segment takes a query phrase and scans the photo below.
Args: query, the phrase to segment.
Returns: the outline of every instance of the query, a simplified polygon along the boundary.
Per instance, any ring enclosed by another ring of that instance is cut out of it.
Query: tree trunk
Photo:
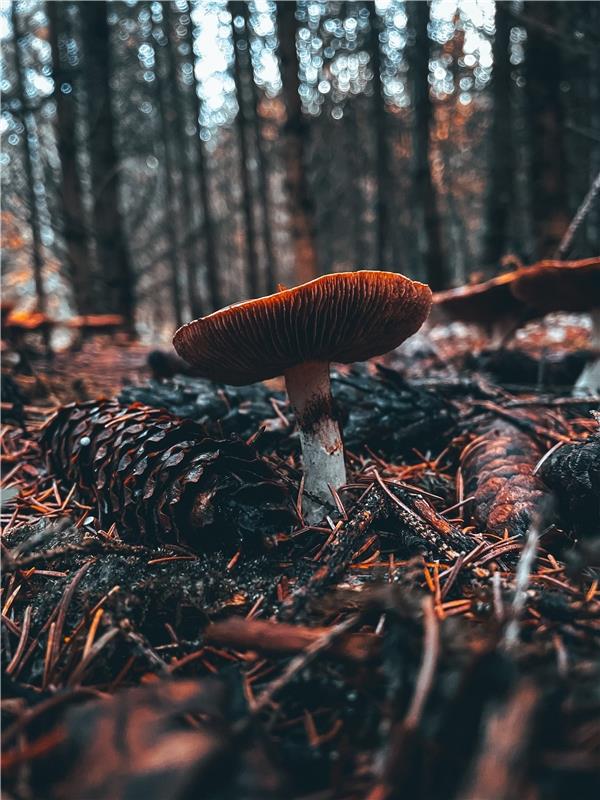
[[[348,167],[350,171],[348,178],[350,211],[351,215],[350,223],[352,231],[355,265],[361,269],[368,267],[368,249],[365,237],[365,201],[363,189],[363,179],[364,159],[360,150],[356,145],[360,140],[360,127],[358,121],[358,98],[354,98],[346,104],[344,111],[344,126],[345,138],[348,156]],[[383,267],[383,262],[377,259],[375,266],[379,268]]]
[[[530,187],[534,234],[536,246],[536,258],[552,256],[569,224],[567,188],[567,167],[563,136],[564,118],[560,87],[562,76],[562,61],[560,44],[547,33],[546,26],[553,27],[558,4],[547,2],[537,2],[527,4],[527,16],[535,23],[527,27],[527,39],[525,59],[526,90],[530,130],[531,156],[531,176]]]
[[[430,159],[430,130],[433,125],[433,110],[428,79],[429,72],[430,45],[428,36],[429,4],[416,0],[409,0],[408,6],[415,35],[415,42],[410,52],[412,75],[414,122],[413,157],[414,170],[413,174],[416,209],[420,222],[420,250],[427,280],[433,291],[445,288],[449,283],[448,267],[444,256],[442,226],[435,189],[432,178]]]
[[[590,114],[590,129],[596,132],[600,131],[600,47],[595,47],[589,58],[589,81],[588,85]],[[600,252],[600,198],[596,198],[596,202],[590,210],[587,220],[587,241],[591,252]],[[590,148],[589,180],[591,184],[600,172],[600,147],[596,139]],[[592,30],[600,30],[600,3],[586,5],[586,11],[591,12],[591,20]]]
[[[388,253],[388,224],[389,218],[388,205],[388,177],[390,166],[387,142],[387,114],[385,106],[381,76],[380,19],[376,12],[374,3],[369,3],[370,17],[370,38],[369,47],[372,60],[373,74],[374,118],[376,141],[376,260],[377,267],[383,269],[389,266]]]
[[[191,172],[188,155],[188,143],[185,131],[185,106],[179,74],[176,50],[175,26],[179,13],[171,6],[169,19],[165,19],[165,33],[169,34],[167,50],[168,60],[168,81],[174,106],[176,121],[174,133],[176,137],[182,188],[182,214],[184,226],[184,232],[182,249],[186,271],[187,285],[191,313],[194,318],[200,317],[204,312],[198,285],[197,256],[194,252],[195,229],[193,212],[194,202],[191,184]],[[163,13],[167,14],[168,4],[163,4]],[[190,19],[188,26],[192,24]]]
[[[249,64],[250,76],[249,85],[253,111],[257,161],[257,171],[262,215],[262,234],[265,257],[266,285],[267,291],[272,292],[276,290],[277,280],[277,275],[271,227],[270,193],[267,169],[267,161],[262,132],[260,108],[260,99],[254,75],[251,56],[249,54]],[[250,28],[248,2],[235,2],[235,6],[241,8],[235,13],[243,15],[247,39],[250,44]]]
[[[203,216],[202,221],[202,232],[205,249],[207,269],[207,282],[209,298],[212,310],[220,309],[222,302],[219,279],[220,265],[215,233],[215,225],[210,202],[210,192],[208,168],[200,135],[201,101],[197,90],[196,83],[194,83],[194,94],[196,101],[196,131],[194,139],[196,146],[196,150],[201,203]],[[188,41],[192,62],[195,64],[193,27],[191,21],[188,30]],[[190,12],[193,6],[190,1]]]
[[[511,88],[510,41],[511,22],[508,10],[503,2],[496,2],[495,33],[493,45],[493,68],[491,89],[493,102],[491,133],[491,160],[487,196],[486,220],[483,249],[483,263],[494,271],[507,249],[509,238],[509,226],[511,210],[514,204],[514,174]]]
[[[37,309],[44,314],[47,309],[47,299],[43,276],[43,264],[41,230],[40,218],[35,189],[35,176],[33,146],[38,146],[36,125],[34,116],[29,107],[25,87],[24,67],[20,50],[22,33],[16,8],[17,4],[13,2],[11,6],[11,21],[13,29],[17,89],[24,131],[23,140],[25,157],[24,161],[28,198],[28,220],[31,231],[32,241],[32,269],[35,288]]]
[[[247,112],[246,82],[244,72],[248,72],[249,58],[249,49],[248,28],[243,12],[244,2],[229,2],[229,8],[232,19],[232,29],[234,49],[234,75],[238,105],[238,113],[236,119],[240,148],[242,196],[246,235],[245,239],[247,284],[251,297],[257,297],[260,293],[256,245],[256,233],[253,209],[253,202],[251,180],[249,164],[250,156],[249,148],[250,128]],[[240,15],[244,20],[244,33],[235,24],[235,20]]]
[[[61,54],[61,35],[70,35],[66,29],[65,6],[57,2],[46,2],[46,12],[48,16],[53,65],[54,94],[57,110],[56,127],[57,147],[61,164],[62,178],[60,197],[62,202],[67,263],[74,305],[79,315],[93,313],[93,268],[84,214],[83,193],[77,161],[76,112],[74,77]],[[68,92],[61,89],[66,83],[69,88]]]
[[[111,99],[112,54],[110,44],[110,33],[107,16],[108,4],[103,0],[92,0],[79,5],[82,22],[82,41],[87,82],[87,101],[90,165],[93,196],[93,219],[98,259],[105,287],[105,309],[122,315],[128,332],[133,334],[135,329],[134,276],[126,244],[119,197],[120,177],[120,167],[115,142],[115,129]]]
[[[177,194],[174,175],[174,166],[170,147],[171,129],[171,113],[168,107],[170,92],[166,84],[163,64],[167,60],[165,50],[170,48],[170,43],[166,32],[167,22],[163,16],[162,31],[166,38],[166,43],[162,46],[155,36],[153,44],[155,55],[155,73],[161,141],[164,159],[164,165],[166,200],[165,214],[163,223],[169,244],[169,253],[167,257],[169,266],[170,284],[173,308],[177,327],[183,325],[182,297],[179,282],[179,267],[181,260],[177,224],[179,211],[176,200]],[[176,91],[176,87],[171,86],[171,91]],[[163,5],[163,15],[167,10]],[[157,33],[161,32],[159,27]]]
[[[297,281],[302,282],[309,281],[318,275],[318,265],[314,226],[314,204],[310,193],[305,166],[305,150],[308,133],[308,124],[302,112],[299,90],[299,67],[296,46],[296,2],[277,2],[277,14],[279,38],[279,49],[283,87],[283,93],[286,109],[287,119],[284,132],[285,140],[285,158],[287,186],[292,222],[292,233],[295,258]]]

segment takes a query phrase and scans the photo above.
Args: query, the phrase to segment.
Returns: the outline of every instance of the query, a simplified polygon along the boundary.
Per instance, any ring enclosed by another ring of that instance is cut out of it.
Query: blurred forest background
[[[208,2],[49,2],[24,0],[1,4],[1,71],[3,296],[62,320],[72,314],[119,313],[144,336],[170,335],[177,324],[231,302],[270,291],[280,282],[290,285],[327,272],[367,267],[397,270],[439,289],[465,281],[471,273],[496,274],[509,252],[526,262],[554,254],[571,218],[600,170],[600,2],[495,2],[488,0],[345,2]],[[569,255],[584,256],[600,253],[600,210],[597,203],[578,232]]]

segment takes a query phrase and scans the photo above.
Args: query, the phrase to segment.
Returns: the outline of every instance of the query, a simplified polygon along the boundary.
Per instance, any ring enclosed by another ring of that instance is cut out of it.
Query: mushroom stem
[[[322,511],[315,499],[325,502],[331,502],[332,496],[329,487],[337,489],[346,483],[346,475],[342,437],[338,423],[334,415],[328,362],[315,361],[302,363],[284,372],[288,396],[294,411],[299,429],[304,467],[304,488],[306,496],[303,502],[303,509],[308,522],[314,522]]]
[[[488,328],[490,341],[489,345],[491,349],[497,350],[507,346],[523,323],[525,321],[515,316],[504,317],[491,323]]]
[[[591,313],[592,324],[591,341],[592,348],[595,352],[595,354],[585,367],[576,382],[573,391],[574,396],[583,396],[599,394],[600,392],[600,309],[594,309]]]
[[[592,322],[591,344],[594,349],[600,349],[600,308],[596,308],[590,314]]]

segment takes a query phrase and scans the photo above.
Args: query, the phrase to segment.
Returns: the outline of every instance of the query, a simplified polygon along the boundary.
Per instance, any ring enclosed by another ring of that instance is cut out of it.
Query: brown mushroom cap
[[[542,261],[519,274],[511,287],[515,297],[541,312],[548,313],[552,311],[586,312],[600,307],[600,257],[576,261]]]
[[[37,311],[26,311],[13,311],[8,317],[6,324],[7,329],[36,331],[46,327],[51,327],[55,322],[45,314]]]
[[[115,314],[95,314],[93,315],[84,315],[71,318],[67,323],[67,327],[76,329],[81,328],[108,328],[112,327],[117,328],[124,325],[124,316]]]
[[[182,326],[176,333],[173,341],[176,351],[202,375],[228,384],[243,385],[279,376],[292,367],[307,361],[332,361],[346,363],[365,360],[393,349],[419,329],[428,315],[431,304],[431,291],[427,285],[413,281],[397,273],[374,271],[358,271],[326,275],[299,286],[257,299],[237,303]]]
[[[475,284],[462,286],[457,288],[435,293],[433,297],[434,305],[451,318],[459,321],[481,324],[487,324],[492,323],[504,317],[524,313],[524,303],[512,293],[511,287],[521,270],[506,273],[484,282]]]

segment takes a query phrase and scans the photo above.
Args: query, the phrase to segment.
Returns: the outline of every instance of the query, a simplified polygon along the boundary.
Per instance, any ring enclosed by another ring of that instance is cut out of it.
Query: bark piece
[[[600,433],[596,433],[586,440],[560,446],[540,467],[540,475],[543,480],[555,493],[558,499],[563,518],[578,535],[585,536],[600,535]]]
[[[277,2],[277,19],[279,31],[279,49],[284,96],[287,120],[284,131],[285,139],[285,159],[287,186],[289,198],[296,273],[301,280],[307,281],[315,277],[319,272],[317,252],[315,240],[314,205],[309,185],[306,167],[306,150],[309,134],[307,117],[303,114],[300,93],[299,67],[296,43],[296,2]]]

